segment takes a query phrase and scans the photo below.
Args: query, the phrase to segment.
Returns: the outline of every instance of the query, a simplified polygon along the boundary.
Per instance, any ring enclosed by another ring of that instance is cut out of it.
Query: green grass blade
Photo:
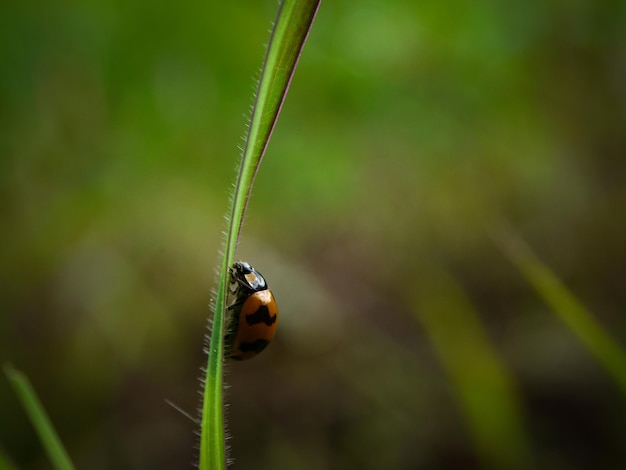
[[[72,463],[35,392],[26,376],[9,365],[4,366],[5,373],[23,406],[42,442],[43,446],[49,457],[54,468],[58,470],[69,470],[74,468]]]
[[[228,268],[233,262],[236,247],[254,181],[294,73],[298,60],[319,6],[320,0],[285,0],[281,4],[265,57],[233,196],[225,242],[217,292],[214,305],[214,312],[204,387],[201,427],[199,470],[213,470],[226,468],[225,436],[223,410],[223,366],[224,354],[223,335],[228,283]]]
[[[422,325],[450,380],[466,425],[477,451],[487,468],[504,468],[513,469],[532,468],[530,447],[523,427],[523,416],[514,384],[499,356],[490,343],[485,330],[476,312],[464,293],[455,281],[443,273],[429,275],[429,281],[412,296],[415,301],[413,308],[415,316]]]
[[[0,470],[17,470],[18,467],[17,467],[5,453],[3,449],[0,446]]]
[[[234,252],[239,235],[255,177],[268,144],[290,84],[299,58],[318,9],[320,0],[283,0],[271,36],[260,78],[250,123],[244,146],[242,160],[236,184],[230,222],[237,237],[228,237],[227,252]]]
[[[225,439],[223,411],[223,331],[225,300],[225,291],[224,276],[221,275],[214,307],[213,321],[208,353],[208,359],[204,384],[201,427],[200,457],[199,470],[218,469],[226,469]]]
[[[540,261],[527,244],[508,229],[500,228],[492,237],[530,284],[550,307],[556,315],[560,318],[615,381],[624,393],[626,393],[626,352],[608,333],[596,320],[586,307],[572,294],[551,270]]]

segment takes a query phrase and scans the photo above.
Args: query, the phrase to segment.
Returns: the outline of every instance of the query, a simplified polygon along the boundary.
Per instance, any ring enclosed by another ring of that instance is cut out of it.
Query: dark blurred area
[[[276,341],[258,358],[227,366],[229,441],[235,469],[626,469],[626,411],[624,393],[577,338],[548,307],[490,237],[491,227],[505,224],[526,241],[618,344],[626,344],[626,3],[618,1],[530,2],[430,2],[403,0],[352,2],[323,2],[257,180],[237,255],[263,272],[278,301],[281,316]],[[194,422],[166,403],[166,399],[193,415],[198,405],[204,340],[224,221],[247,113],[277,2],[244,0],[236,2],[21,2],[9,0],[0,13],[0,224],[0,362],[9,362],[29,376],[78,469],[191,468],[197,457]],[[24,470],[50,468],[39,440],[4,376],[0,382],[0,449]]]

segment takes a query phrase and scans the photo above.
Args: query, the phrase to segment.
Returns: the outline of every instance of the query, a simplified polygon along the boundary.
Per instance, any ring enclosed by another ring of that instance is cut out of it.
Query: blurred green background
[[[626,467],[626,409],[624,393],[490,238],[494,227],[506,225],[523,238],[619,344],[626,344],[626,3],[618,1],[525,2],[325,1],[321,8],[256,183],[237,257],[249,261],[265,275],[280,304],[280,327],[274,343],[257,359],[227,366],[230,442],[236,469],[458,469],[499,468],[588,469]],[[10,362],[30,377],[78,468],[99,469],[189,468],[196,459],[196,425],[166,403],[166,399],[194,414],[199,398],[203,343],[227,204],[242,134],[277,1],[197,2],[90,1],[24,2],[9,0],[0,13],[0,224],[0,362]],[[22,469],[50,468],[34,432],[4,376],[0,382],[0,447]]]

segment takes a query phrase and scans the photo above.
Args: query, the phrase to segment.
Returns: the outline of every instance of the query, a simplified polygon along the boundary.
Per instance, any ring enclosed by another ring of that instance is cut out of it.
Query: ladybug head
[[[243,287],[254,292],[266,290],[267,288],[267,283],[262,275],[246,262],[236,262],[231,269],[232,282],[237,282]]]

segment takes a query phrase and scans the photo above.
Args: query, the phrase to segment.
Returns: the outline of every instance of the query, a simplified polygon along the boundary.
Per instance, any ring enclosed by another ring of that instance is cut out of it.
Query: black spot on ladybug
[[[268,326],[270,326],[276,322],[277,316],[276,314],[270,315],[268,308],[264,305],[261,305],[255,313],[246,315],[246,322],[250,325],[254,325],[260,323],[264,323]]]
[[[253,352],[258,353],[262,351],[270,342],[264,339],[259,339],[253,342],[244,342],[240,343],[238,349],[242,352]]]

